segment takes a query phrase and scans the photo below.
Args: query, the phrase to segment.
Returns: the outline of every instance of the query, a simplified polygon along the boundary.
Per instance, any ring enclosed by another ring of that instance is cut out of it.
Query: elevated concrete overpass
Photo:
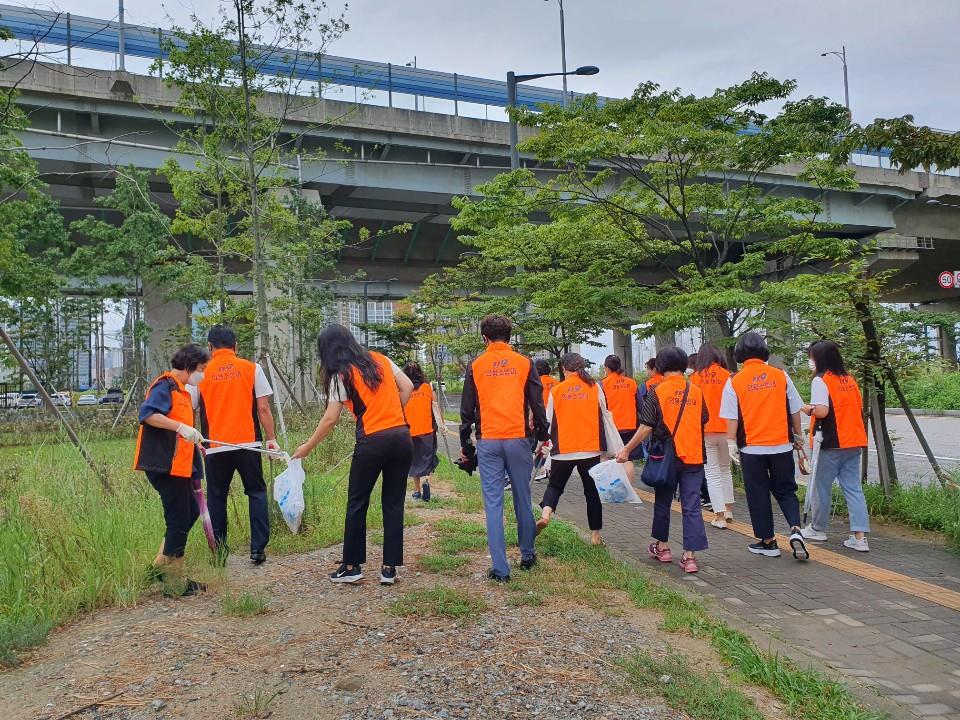
[[[363,242],[352,236],[340,262],[344,272],[365,269],[369,278],[394,277],[389,296],[402,297],[439,266],[456,262],[463,249],[449,228],[452,197],[476,194],[475,188],[510,167],[505,122],[307,97],[290,119],[290,133],[304,133],[301,148],[305,158],[323,153],[324,160],[304,160],[301,167],[287,166],[277,171],[302,175],[306,192],[323,202],[334,216],[353,219],[355,226],[376,230],[399,223],[411,223],[414,230],[404,235]],[[153,172],[171,156],[190,166],[194,157],[175,153],[176,129],[189,121],[173,110],[178,93],[157,77],[41,63],[25,74],[20,68],[0,73],[0,86],[19,86],[19,102],[30,115],[31,127],[20,134],[25,147],[36,160],[68,219],[104,213],[94,199],[111,192],[111,167],[130,164]],[[819,193],[794,179],[796,168],[783,167],[760,178],[770,193],[816,197],[823,203],[826,220],[839,224],[843,235],[858,238],[878,237],[882,250],[877,262],[898,269],[901,288],[889,299],[916,302],[960,301],[960,290],[939,288],[936,277],[943,270],[960,269],[960,206],[960,177],[919,172],[899,173],[890,169],[857,166],[858,191]],[[172,212],[175,202],[163,178],[154,174],[150,190],[165,212]],[[544,178],[556,171],[525,158],[522,162]],[[266,98],[263,108],[268,111],[277,98]]]

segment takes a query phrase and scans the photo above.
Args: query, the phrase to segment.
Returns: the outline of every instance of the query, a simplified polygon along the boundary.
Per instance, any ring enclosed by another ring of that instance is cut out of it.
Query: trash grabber
[[[193,492],[199,509],[199,517],[211,551],[215,556],[217,553],[217,547],[211,520],[207,503],[203,488],[201,484],[201,478],[192,476],[191,480]],[[201,464],[203,471],[203,483],[206,484],[206,474],[205,465],[206,449],[198,445],[201,453]]]
[[[235,444],[207,438],[202,438],[201,442],[212,443],[217,445],[229,447],[237,449],[253,451],[267,456],[272,459],[281,459],[289,463],[290,457],[285,451],[275,451],[257,447],[251,447],[244,445]]]

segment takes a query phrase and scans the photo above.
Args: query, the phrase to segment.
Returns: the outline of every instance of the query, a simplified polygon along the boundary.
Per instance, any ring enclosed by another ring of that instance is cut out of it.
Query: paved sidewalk
[[[640,506],[622,505],[604,506],[604,539],[610,547],[644,564],[653,572],[687,584],[689,588],[713,598],[742,621],[794,648],[795,661],[813,657],[848,677],[850,682],[867,685],[896,704],[895,718],[924,718],[928,720],[960,720],[960,615],[959,611],[815,561],[820,544],[810,543],[813,560],[803,564],[792,559],[788,547],[781,559],[752,556],[745,548],[751,540],[740,533],[707,527],[711,549],[698,555],[701,571],[695,576],[683,575],[676,564],[664,567],[649,561],[646,554],[652,515],[652,501]],[[870,537],[871,553],[856,553],[841,546],[846,536],[845,517],[832,523],[829,541],[821,546],[843,562],[846,558],[875,567],[879,579],[885,571],[893,571],[953,592],[960,592],[960,557],[931,542],[904,538],[895,530],[876,527]],[[559,503],[558,514],[586,528],[586,510],[580,483],[571,482]],[[674,511],[671,529],[676,557],[680,556],[680,516]],[[743,498],[738,498],[736,520],[749,534],[749,519]],[[546,483],[533,483],[534,503],[541,499]],[[778,533],[787,529],[781,515],[778,519]]]

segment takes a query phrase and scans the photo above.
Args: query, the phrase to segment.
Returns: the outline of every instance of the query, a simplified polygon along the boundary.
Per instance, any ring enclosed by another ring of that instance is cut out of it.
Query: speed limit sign
[[[945,271],[940,273],[939,278],[939,284],[943,289],[948,289],[956,287],[960,287],[960,272]]]

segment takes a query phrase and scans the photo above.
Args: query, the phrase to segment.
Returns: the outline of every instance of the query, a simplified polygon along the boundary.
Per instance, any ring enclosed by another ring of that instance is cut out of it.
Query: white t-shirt
[[[601,385],[598,382],[598,399],[605,432],[606,448],[605,454],[612,455],[623,448],[623,441],[616,427],[611,413],[607,407],[605,396]],[[584,459],[594,457],[599,454],[587,451],[563,453],[551,455],[551,459],[563,461]],[[546,414],[548,426],[552,423],[554,408],[552,391],[548,399]]]
[[[345,403],[349,398],[341,376],[337,375],[332,381],[328,399],[330,401]],[[395,378],[403,375],[403,372],[391,359],[387,358],[392,372]]]
[[[254,392],[255,398],[267,397],[273,395],[273,391],[261,366],[258,363],[255,367],[255,373]],[[199,407],[199,400],[200,394],[198,389],[195,385],[186,384],[186,388],[191,397],[192,403],[195,410]],[[209,455],[239,449],[227,446],[218,446],[209,449],[205,452]],[[254,442],[242,443],[243,447],[259,448],[262,444],[259,440]]]
[[[827,386],[821,376],[816,376],[812,379],[811,386],[811,404],[829,407],[829,392]]]
[[[719,416],[725,420],[739,420],[739,401],[729,378],[723,389]],[[791,451],[793,447],[792,442],[783,445],[769,446],[755,446],[747,445],[739,450],[744,453],[758,455],[776,454]],[[786,392],[790,414],[798,413],[803,404],[802,400],[790,377],[785,374],[787,386]]]

